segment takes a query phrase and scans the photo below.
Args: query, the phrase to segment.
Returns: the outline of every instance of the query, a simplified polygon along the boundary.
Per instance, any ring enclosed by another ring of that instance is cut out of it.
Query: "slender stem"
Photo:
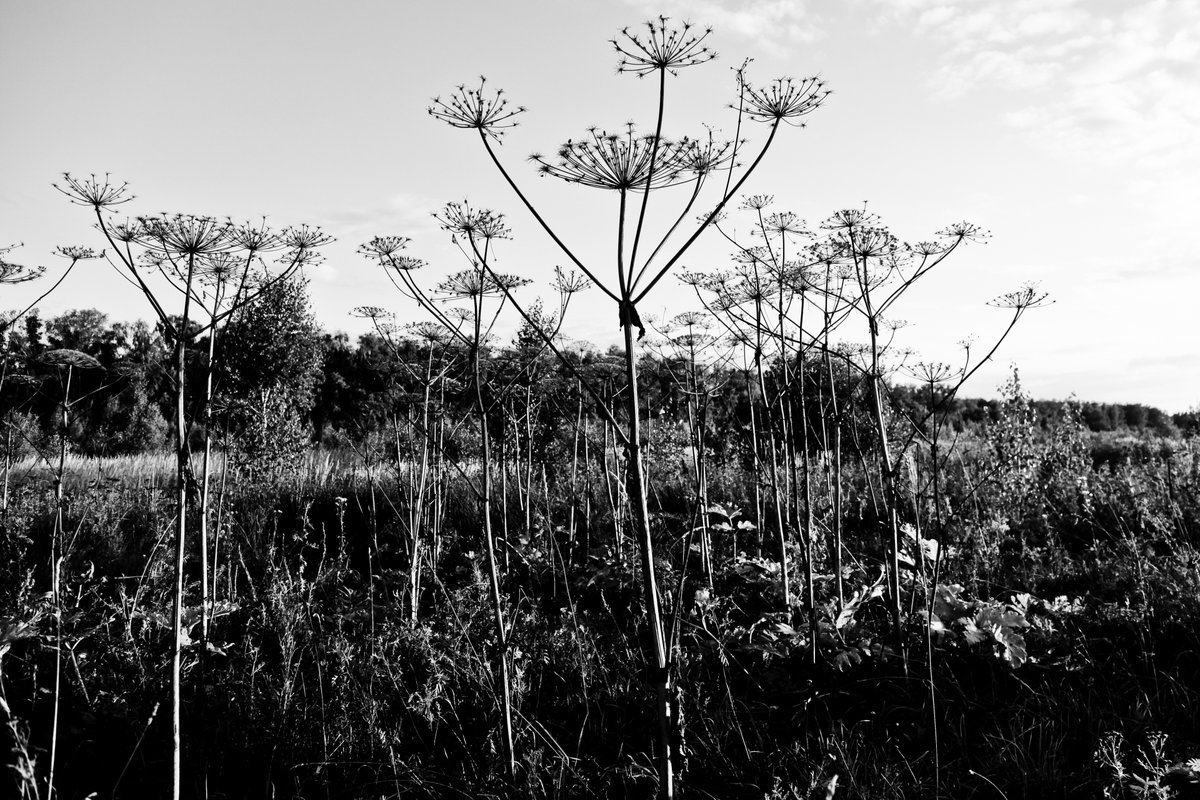
[[[605,286],[574,254],[558,236],[536,209],[529,201],[501,163],[488,140],[485,132],[481,130],[480,136],[486,150],[497,168],[521,201],[543,229],[560,248],[567,257],[587,276],[589,280],[612,298],[619,301],[618,296]]]
[[[665,104],[665,90],[666,70],[663,66],[659,68],[658,107],[655,131],[651,146],[651,152],[649,166],[647,170],[645,183],[642,193],[642,198],[629,261],[630,275],[639,274],[635,272],[638,248],[640,243],[654,175],[664,116]]]

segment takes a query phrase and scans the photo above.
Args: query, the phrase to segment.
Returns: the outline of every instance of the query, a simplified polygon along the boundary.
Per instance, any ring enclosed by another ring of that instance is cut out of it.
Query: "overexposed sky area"
[[[1030,312],[991,364],[963,392],[992,397],[1013,362],[1037,397],[1147,403],[1178,412],[1200,403],[1200,358],[1195,331],[1200,272],[1200,4],[1192,0],[634,0],[459,2],[215,0],[209,2],[0,0],[0,245],[23,241],[8,259],[62,270],[55,245],[103,245],[85,210],[71,205],[49,185],[62,173],[110,173],[137,194],[127,213],[183,212],[321,225],[338,240],[309,274],[315,311],[326,328],[362,332],[368,324],[350,315],[357,305],[389,306],[405,320],[416,314],[355,247],[378,233],[412,237],[407,253],[427,259],[427,283],[466,265],[430,215],[448,201],[464,199],[506,213],[515,237],[500,248],[500,268],[534,280],[526,295],[542,293],[561,257],[489,163],[476,135],[437,123],[425,113],[430,99],[482,74],[528,111],[500,148],[505,163],[545,215],[603,276],[613,261],[614,194],[537,177],[527,155],[550,152],[593,125],[612,130],[628,121],[653,131],[654,83],[619,74],[609,38],[660,13],[711,27],[717,61],[685,70],[668,84],[665,134],[703,136],[705,123],[732,137],[733,69],[752,56],[751,81],[820,73],[834,93],[803,130],[786,128],[745,190],[776,196],[774,210],[792,210],[814,226],[835,210],[868,204],[900,238],[916,242],[963,218],[992,231],[990,243],[967,247],[930,274],[893,312],[910,323],[899,340],[928,360],[956,361],[959,341],[973,334],[984,344],[1003,327],[1007,316],[986,301],[1036,280],[1056,304]],[[42,309],[44,314],[96,306],[116,320],[150,316],[145,300],[101,262],[84,262]],[[615,306],[594,290],[578,298],[564,333],[603,346],[618,341]],[[669,278],[643,304],[643,313],[672,315],[696,307],[686,288]],[[690,271],[728,265],[732,248],[707,232],[683,264]],[[3,288],[2,308],[16,308],[40,292],[34,284]],[[767,127],[749,129],[752,146]]]

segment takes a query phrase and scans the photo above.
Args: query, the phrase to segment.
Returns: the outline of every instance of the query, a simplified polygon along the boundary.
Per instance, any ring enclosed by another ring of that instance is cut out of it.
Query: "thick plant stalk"
[[[185,297],[182,318],[176,333],[175,352],[176,405],[175,409],[176,435],[176,489],[177,495],[172,632],[173,639],[170,678],[171,684],[172,734],[172,799],[179,800],[181,794],[182,744],[181,726],[183,625],[182,616],[184,598],[184,569],[187,517],[187,485],[189,465],[186,418],[186,332],[188,327],[191,296],[189,292]],[[189,256],[186,286],[191,286],[194,266],[194,256]]]
[[[654,547],[650,529],[641,440],[637,365],[633,327],[628,317],[622,323],[625,347],[625,368],[628,385],[628,441],[627,445],[628,463],[626,482],[633,519],[634,532],[638,539],[643,587],[643,597],[647,612],[649,633],[654,657],[656,700],[655,714],[659,725],[660,749],[658,756],[660,797],[674,798],[675,732],[676,725],[672,705],[672,683],[667,648],[667,641],[655,564]]]

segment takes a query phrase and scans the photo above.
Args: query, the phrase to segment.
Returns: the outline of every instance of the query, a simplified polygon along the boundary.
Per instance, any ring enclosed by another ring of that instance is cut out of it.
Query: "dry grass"
[[[129,455],[92,458],[69,453],[65,464],[64,483],[70,488],[106,481],[145,487],[168,487],[174,484],[175,472],[175,455],[168,451]],[[366,479],[365,473],[352,454],[335,451],[314,450],[305,455],[292,473],[280,479],[283,483],[296,485],[309,489],[324,488],[343,483],[357,483]],[[11,464],[9,475],[12,485],[24,485],[53,481],[57,464],[38,457],[26,457]],[[213,452],[210,473],[218,480],[226,460],[222,453]],[[203,457],[196,453],[192,459],[193,474],[200,475]]]

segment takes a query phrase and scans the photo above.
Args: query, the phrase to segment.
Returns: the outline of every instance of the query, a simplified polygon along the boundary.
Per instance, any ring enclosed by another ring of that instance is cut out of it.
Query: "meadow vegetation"
[[[572,268],[557,271],[548,308],[526,278],[494,268],[513,233],[503,214],[462,202],[447,203],[436,216],[462,255],[458,271],[410,256],[408,238],[381,234],[359,248],[423,314],[402,322],[381,305],[357,310],[373,327],[354,343],[313,321],[299,268],[316,265],[328,236],[307,226],[278,229],[183,215],[113,219],[128,192],[108,179],[64,177],[59,190],[93,213],[106,254],[63,247],[65,259],[106,257],[146,296],[156,323],[112,324],[96,309],[43,319],[32,306],[4,317],[0,379],[0,712],[7,792],[18,797],[508,797],[915,798],[1174,797],[1196,791],[1200,766],[1200,416],[1150,408],[1032,400],[1015,370],[994,401],[964,399],[967,382],[1048,298],[1032,285],[995,299],[994,337],[964,346],[955,365],[923,360],[904,349],[900,314],[908,289],[988,236],[966,221],[909,244],[864,209],[836,210],[814,227],[743,188],[780,137],[827,99],[821,80],[752,82],[746,64],[735,71],[730,139],[662,136],[667,82],[713,59],[706,31],[660,19],[615,38],[621,68],[654,84],[660,110],[651,132],[593,130],[535,162],[540,173],[614,198],[613,275],[577,255],[502,159],[501,137],[524,113],[482,81],[432,102],[432,117],[478,135],[485,166],[499,170],[531,230],[550,238]],[[610,306],[623,343],[604,352],[567,339],[573,305],[582,292]],[[661,281],[683,282],[697,310],[650,320],[637,307]],[[680,272],[678,264],[701,234],[727,242],[727,264]],[[0,250],[0,283],[36,279]],[[758,146],[741,137],[763,125]]]

